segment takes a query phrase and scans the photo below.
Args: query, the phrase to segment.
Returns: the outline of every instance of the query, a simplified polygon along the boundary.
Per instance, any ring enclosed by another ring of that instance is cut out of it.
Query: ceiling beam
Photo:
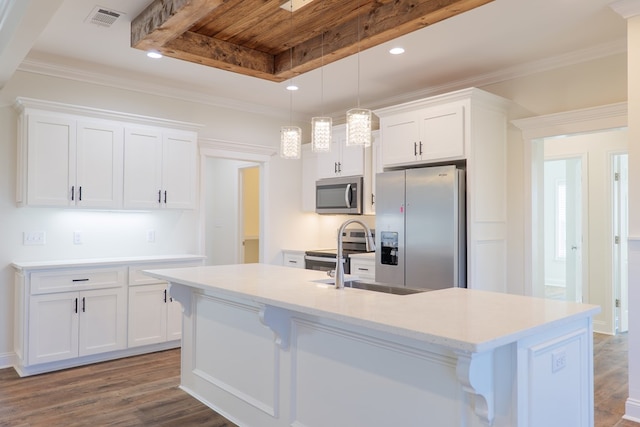
[[[141,13],[134,19],[131,25],[131,46],[143,50],[157,49],[185,32],[202,17],[206,15],[224,3],[224,0],[155,0]]]
[[[212,15],[225,15],[231,5],[224,0],[156,0],[134,20],[131,27],[131,46],[145,50],[155,49],[167,56],[277,82],[281,82],[319,67],[412,32],[493,1],[489,0],[380,0],[359,2],[345,14],[346,10],[328,7],[318,10],[318,14],[306,16],[298,30],[292,33],[292,37],[282,37],[284,29],[272,26],[261,31],[266,39],[279,37],[285,41],[278,52],[260,50],[255,40],[247,40],[245,45],[235,44],[233,38],[250,24],[255,27],[267,24],[267,12],[274,8],[275,0],[261,0],[251,5],[263,13],[241,13],[247,19],[229,26],[219,34],[203,34],[199,32]],[[290,32],[296,16],[288,13],[285,18],[277,19]],[[321,20],[337,22],[336,26],[318,26]],[[272,14],[287,13],[277,8]],[[242,3],[232,3],[237,7],[244,7]],[[317,6],[309,5],[310,11]]]

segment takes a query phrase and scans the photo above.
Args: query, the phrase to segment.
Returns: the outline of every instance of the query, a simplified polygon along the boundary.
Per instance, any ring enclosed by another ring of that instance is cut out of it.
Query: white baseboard
[[[9,368],[9,367],[13,367],[15,363],[15,353],[11,352],[9,353],[4,353],[0,354],[0,369]]]
[[[623,419],[631,421],[640,423],[640,400],[634,399],[629,397],[626,402],[625,413]]]

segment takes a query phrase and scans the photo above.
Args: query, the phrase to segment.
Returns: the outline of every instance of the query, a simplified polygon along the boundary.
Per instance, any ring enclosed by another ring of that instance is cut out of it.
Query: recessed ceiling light
[[[154,59],[159,59],[163,57],[164,56],[160,53],[156,51],[148,51],[147,54],[148,57]]]
[[[405,52],[404,48],[400,47],[395,47],[391,49],[390,48],[389,53],[390,53],[394,55],[399,55],[404,53]]]
[[[300,88],[296,85],[292,83],[293,84],[290,84],[285,88],[290,91],[295,91],[299,89]]]

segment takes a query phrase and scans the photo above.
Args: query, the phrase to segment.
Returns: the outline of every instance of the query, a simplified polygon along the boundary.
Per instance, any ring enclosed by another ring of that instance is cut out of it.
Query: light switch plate
[[[46,233],[43,231],[36,231],[26,232],[26,230],[23,234],[23,245],[44,245],[46,242]]]
[[[79,231],[74,231],[73,234],[73,243],[76,245],[82,244],[82,233]]]

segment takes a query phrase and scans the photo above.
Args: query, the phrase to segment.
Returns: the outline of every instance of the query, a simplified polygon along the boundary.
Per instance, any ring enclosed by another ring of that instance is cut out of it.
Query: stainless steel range
[[[345,274],[350,274],[350,259],[348,255],[358,253],[367,253],[365,233],[362,229],[347,229],[343,234],[343,246],[344,268]],[[322,249],[320,250],[311,250],[305,252],[305,268],[313,270],[326,271],[334,270],[336,267],[337,249]],[[372,229],[372,235],[375,236],[375,230]]]

